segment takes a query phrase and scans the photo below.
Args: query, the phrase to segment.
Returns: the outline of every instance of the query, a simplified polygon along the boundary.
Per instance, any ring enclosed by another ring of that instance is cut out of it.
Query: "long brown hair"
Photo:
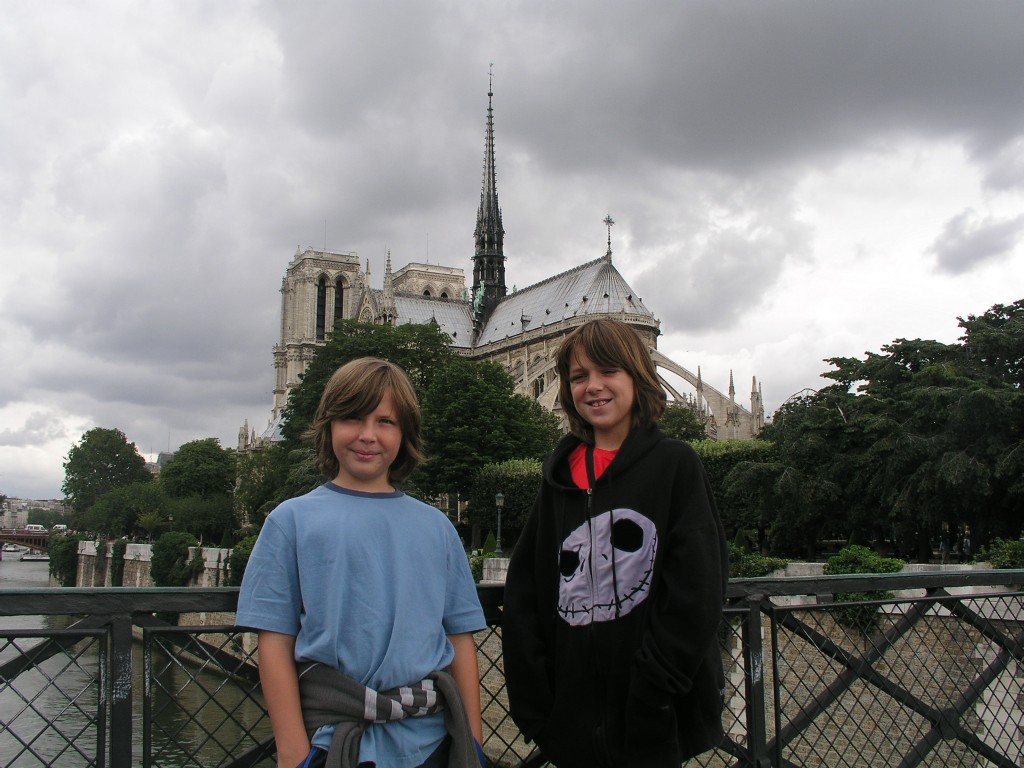
[[[556,354],[556,369],[559,376],[559,399],[568,419],[570,431],[585,442],[594,444],[594,429],[577,411],[573,401],[569,370],[577,353],[581,351],[597,365],[622,369],[632,378],[635,392],[632,427],[655,425],[663,414],[666,406],[666,396],[657,376],[656,368],[650,353],[639,334],[629,325],[611,318],[598,318],[589,321],[572,331],[562,342]]]

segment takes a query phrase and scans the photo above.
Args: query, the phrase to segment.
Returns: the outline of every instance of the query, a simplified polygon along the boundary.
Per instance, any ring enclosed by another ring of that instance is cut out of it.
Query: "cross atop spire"
[[[603,222],[607,228],[607,250],[605,258],[610,261],[612,253],[611,240],[611,228],[615,223],[609,214],[604,218]]]

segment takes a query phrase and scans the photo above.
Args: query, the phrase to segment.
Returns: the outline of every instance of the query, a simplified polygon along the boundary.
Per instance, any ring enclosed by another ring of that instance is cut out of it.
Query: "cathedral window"
[[[321,341],[325,340],[326,334],[326,311],[327,289],[327,277],[322,275],[318,281],[317,287],[316,310],[316,321],[315,332],[317,341]]]
[[[342,277],[338,277],[335,282],[334,313],[333,318],[335,323],[345,317],[344,312],[344,306],[343,302],[344,296],[344,285]]]

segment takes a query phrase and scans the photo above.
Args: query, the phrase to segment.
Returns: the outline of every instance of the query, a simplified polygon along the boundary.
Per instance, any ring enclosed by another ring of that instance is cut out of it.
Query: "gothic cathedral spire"
[[[503,242],[504,235],[496,185],[493,115],[492,101],[493,95],[493,73],[489,78],[487,120],[481,198],[474,235],[475,242],[473,284],[473,303],[475,324],[479,328],[490,311],[506,294]]]

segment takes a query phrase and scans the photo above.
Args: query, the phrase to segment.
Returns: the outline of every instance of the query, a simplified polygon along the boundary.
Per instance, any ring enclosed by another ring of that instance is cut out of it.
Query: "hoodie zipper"
[[[596,579],[596,574],[594,552],[594,541],[592,523],[593,497],[593,488],[589,486],[586,490],[585,519],[588,530],[588,535],[590,546],[590,554],[588,561],[590,592],[590,600],[591,610],[593,610],[596,602],[597,597],[595,585]],[[588,630],[588,635],[592,635],[592,630]],[[592,623],[587,626],[592,626]]]

